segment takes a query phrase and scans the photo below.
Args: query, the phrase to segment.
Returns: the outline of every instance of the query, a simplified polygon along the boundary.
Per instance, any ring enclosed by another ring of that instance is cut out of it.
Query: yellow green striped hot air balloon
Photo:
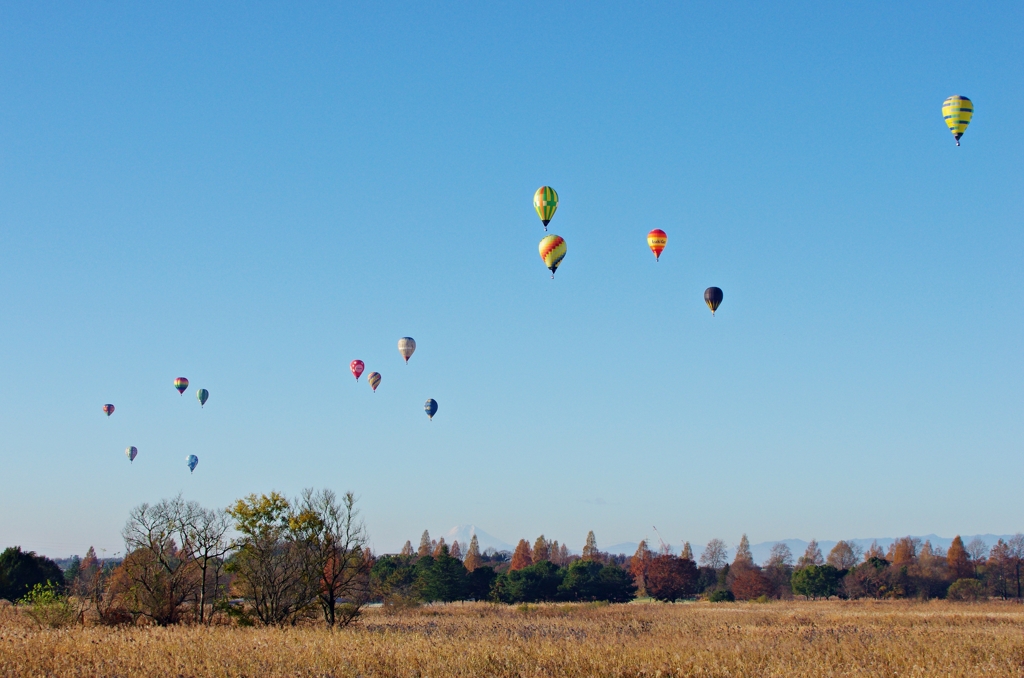
[[[544,226],[545,231],[557,208],[558,204],[558,196],[554,189],[548,186],[542,186],[536,192],[534,196],[534,206],[536,211]]]
[[[943,117],[947,125],[954,136],[957,146],[961,145],[959,141],[961,137],[966,130],[973,114],[973,104],[971,100],[958,94],[945,99],[942,108]]]
[[[545,265],[551,272],[551,277],[553,278],[556,270],[559,266],[565,255],[567,250],[565,240],[559,236],[555,235],[549,235],[542,239],[539,245],[539,253]]]

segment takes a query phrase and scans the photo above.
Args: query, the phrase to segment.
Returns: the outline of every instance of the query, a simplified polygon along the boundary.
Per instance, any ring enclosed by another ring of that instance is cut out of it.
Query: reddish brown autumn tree
[[[434,558],[438,558],[442,554],[442,550],[450,555],[450,553],[445,542],[444,537],[441,537],[437,542],[433,544],[433,550],[432,554]]]
[[[637,595],[642,597],[649,595],[647,588],[647,580],[648,570],[653,559],[653,555],[648,546],[646,540],[641,540],[636,551],[630,560],[629,568],[629,572],[632,577],[637,588]]]
[[[463,564],[467,571],[472,572],[482,564],[482,560],[479,548],[479,544],[477,536],[474,533],[471,538],[467,553]]]
[[[456,541],[455,539],[450,550],[450,555],[454,558],[462,560],[462,553],[460,545],[457,539]]]
[[[731,587],[731,591],[737,600],[751,600],[768,595],[770,588],[770,584],[757,566],[743,568],[732,578]]]
[[[954,581],[964,578],[970,578],[974,576],[974,569],[970,562],[969,558],[961,538],[958,534],[954,539],[950,547],[947,552],[947,565],[951,581]]]
[[[518,543],[512,557],[509,570],[514,571],[529,567],[532,563],[532,555],[530,545],[525,539],[521,539]]]
[[[668,553],[651,558],[646,575],[646,584],[647,594],[656,599],[668,602],[684,597],[693,593],[699,573],[696,564],[690,559],[678,558]]]

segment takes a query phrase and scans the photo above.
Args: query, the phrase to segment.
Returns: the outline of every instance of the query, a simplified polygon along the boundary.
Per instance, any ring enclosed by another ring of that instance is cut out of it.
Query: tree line
[[[391,610],[427,603],[469,600],[514,603],[553,601],[627,601],[643,596],[666,602],[702,598],[713,602],[793,598],[946,598],[969,601],[991,596],[1020,599],[1024,593],[1024,534],[988,547],[978,538],[965,545],[958,535],[946,551],[909,536],[897,540],[884,552],[876,543],[864,551],[851,541],[839,541],[825,557],[813,539],[798,559],[783,542],[774,545],[766,562],[756,565],[744,534],[730,563],[725,542],[713,538],[696,558],[688,542],[677,556],[664,543],[654,552],[644,540],[632,555],[601,552],[591,531],[580,556],[542,535],[531,543],[522,538],[512,552],[481,551],[475,534],[468,545],[432,539],[425,530],[415,550],[409,540],[398,554],[373,556],[354,495],[308,489],[292,500],[276,492],[244,497],[225,509],[207,509],[180,496],[133,508],[122,531],[126,551],[123,559],[100,561],[91,547],[85,558],[72,560],[63,573],[52,560],[12,547],[0,554],[0,597],[25,604],[42,624],[61,625],[88,617],[105,624],[136,623],[142,618],[156,624],[209,623],[216,617],[244,625],[285,625],[318,618],[329,627],[348,625],[373,601]]]

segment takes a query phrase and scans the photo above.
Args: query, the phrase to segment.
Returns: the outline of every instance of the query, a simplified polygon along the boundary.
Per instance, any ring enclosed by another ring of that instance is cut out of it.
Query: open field
[[[970,604],[893,602],[781,602],[766,604],[638,604],[611,606],[563,605],[513,607],[472,604],[425,608],[391,616],[372,610],[353,628],[332,632],[320,628],[152,627],[108,628],[90,626],[58,631],[38,630],[6,610],[0,624],[0,676],[558,676],[1024,676],[1024,606],[999,603]]]

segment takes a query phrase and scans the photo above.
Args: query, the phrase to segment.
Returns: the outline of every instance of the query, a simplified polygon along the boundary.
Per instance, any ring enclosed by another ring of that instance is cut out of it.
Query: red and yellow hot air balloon
[[[371,372],[368,376],[368,382],[374,392],[375,392],[381,380],[381,375],[377,372]]]
[[[660,255],[665,248],[667,241],[667,235],[662,229],[652,229],[647,236],[647,241],[650,248],[656,257],[656,261],[660,261]]]
[[[545,265],[551,272],[552,280],[556,271],[565,255],[567,250],[565,241],[562,237],[555,235],[548,235],[540,241],[539,248],[539,253]]]
[[[357,382],[363,372],[365,367],[364,361],[356,359],[350,362],[350,370],[354,376]]]
[[[174,380],[174,386],[177,391],[181,394],[188,388],[189,382],[187,378],[179,377]]]

